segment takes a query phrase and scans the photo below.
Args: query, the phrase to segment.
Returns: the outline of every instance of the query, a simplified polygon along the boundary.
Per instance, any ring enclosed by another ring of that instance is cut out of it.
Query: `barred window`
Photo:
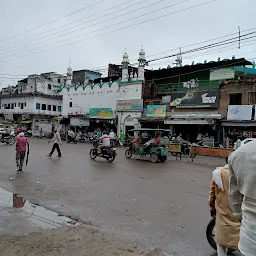
[[[251,92],[249,93],[248,94],[248,103],[249,105],[253,105],[256,104],[256,92]]]

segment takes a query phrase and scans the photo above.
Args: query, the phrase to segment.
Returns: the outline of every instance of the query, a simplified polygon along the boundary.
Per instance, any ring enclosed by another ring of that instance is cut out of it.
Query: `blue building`
[[[93,80],[101,78],[101,73],[85,69],[83,70],[73,71],[72,84],[84,84],[85,80],[89,79],[89,80],[93,81]]]

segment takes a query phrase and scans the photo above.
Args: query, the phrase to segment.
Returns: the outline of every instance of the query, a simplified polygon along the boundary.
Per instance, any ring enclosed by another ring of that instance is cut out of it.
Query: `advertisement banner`
[[[131,100],[117,100],[117,104],[116,109],[118,111],[142,111],[143,109],[143,99],[135,99]]]
[[[252,118],[252,105],[229,105],[228,109],[227,120],[251,120]]]
[[[79,118],[70,118],[70,125],[73,126],[78,126],[82,127],[89,126],[89,120],[87,120]]]
[[[234,69],[230,68],[220,68],[222,69],[218,69],[212,70],[210,72],[210,81],[221,80],[231,79],[235,78],[235,73]]]
[[[173,93],[172,96],[172,100],[170,104],[170,107],[175,108],[218,108],[219,104],[219,91],[215,90],[217,91],[191,91],[180,93]]]
[[[91,108],[90,111],[90,118],[112,118],[113,116],[113,112],[111,108]]]
[[[146,114],[147,116],[158,117],[165,117],[166,115],[166,106],[164,105],[148,105],[147,107]]]

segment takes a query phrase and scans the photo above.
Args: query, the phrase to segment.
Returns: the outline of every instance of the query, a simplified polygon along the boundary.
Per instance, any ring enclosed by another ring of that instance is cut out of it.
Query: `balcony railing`
[[[162,94],[169,94],[175,92],[191,90],[215,90],[219,89],[220,83],[219,85],[219,81],[198,81],[198,84],[189,84],[188,81],[185,85],[183,82],[177,83],[161,84],[157,84],[156,87],[156,93],[161,95]]]

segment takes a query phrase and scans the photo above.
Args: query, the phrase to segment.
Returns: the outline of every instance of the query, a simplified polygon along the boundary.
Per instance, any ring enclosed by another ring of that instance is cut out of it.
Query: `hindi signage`
[[[116,110],[119,111],[142,111],[143,109],[143,99],[134,99],[130,100],[117,100],[117,105]]]
[[[170,104],[170,107],[175,108],[218,108],[219,102],[219,92],[217,91],[187,91],[189,92],[177,93],[173,93],[172,96],[172,100]]]

